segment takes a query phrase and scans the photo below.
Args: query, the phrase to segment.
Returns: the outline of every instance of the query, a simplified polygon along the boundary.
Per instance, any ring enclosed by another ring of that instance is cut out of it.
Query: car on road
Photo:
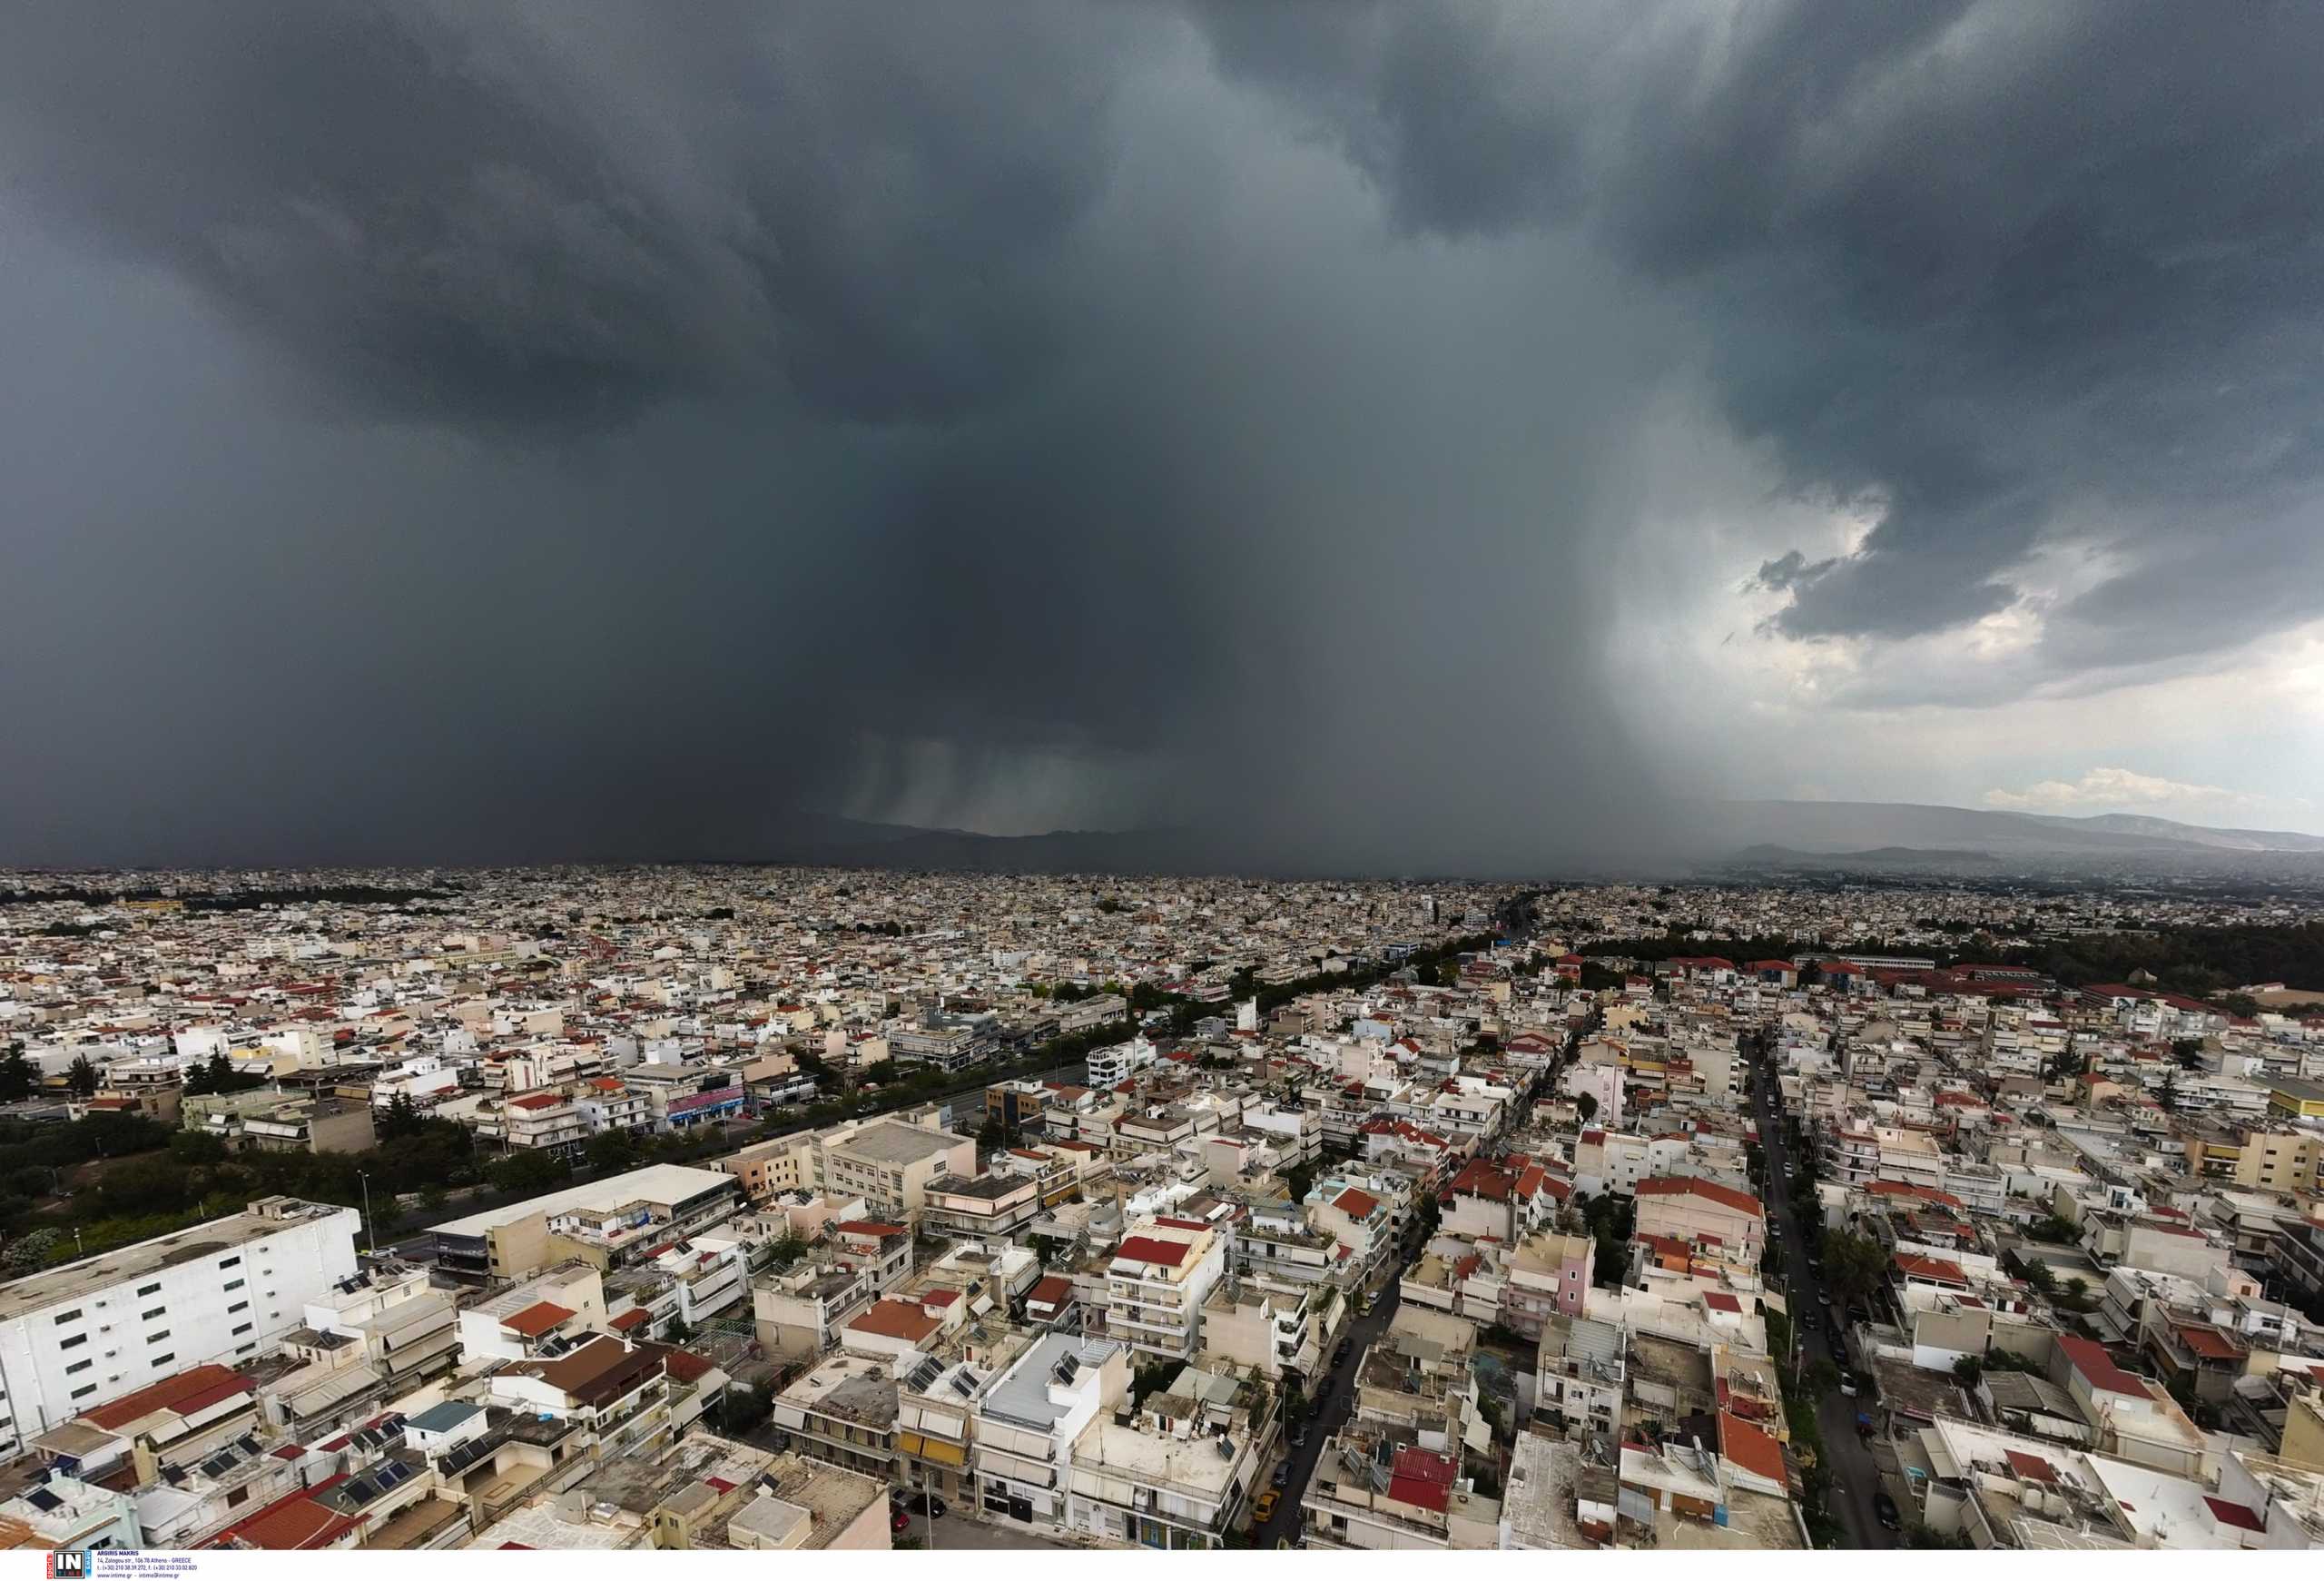
[[[1901,1528],[1900,1510],[1886,1489],[1875,1491],[1874,1507],[1876,1516],[1882,1527],[1890,1531],[1896,1531]]]
[[[1278,1489],[1287,1487],[1292,1473],[1292,1465],[1287,1459],[1276,1465],[1271,1477],[1273,1487]]]
[[[1281,1496],[1276,1490],[1270,1488],[1261,1494],[1253,1507],[1253,1517],[1255,1524],[1263,1524],[1270,1519],[1277,1508]]]
[[[1334,1349],[1332,1365],[1334,1370],[1345,1365],[1352,1353],[1353,1348],[1352,1341],[1344,1339]]]
[[[901,1534],[908,1530],[911,1524],[911,1517],[906,1511],[891,1507],[891,1534]]]
[[[1295,1426],[1291,1440],[1294,1447],[1302,1447],[1306,1443],[1308,1436],[1307,1425],[1304,1421]]]
[[[1856,1398],[1858,1393],[1858,1388],[1854,1374],[1845,1372],[1840,1376],[1839,1388],[1840,1393],[1846,1398]]]
[[[945,1515],[947,1507],[944,1500],[940,1497],[923,1490],[914,1491],[897,1490],[891,1495],[891,1508],[906,1512],[925,1514],[933,1518],[940,1518]]]
[[[1832,1305],[1832,1298],[1828,1291],[1819,1291],[1818,1296],[1819,1302],[1828,1309]]]

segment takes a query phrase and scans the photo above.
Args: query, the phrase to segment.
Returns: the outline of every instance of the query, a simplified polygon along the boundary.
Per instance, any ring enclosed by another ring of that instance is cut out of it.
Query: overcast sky
[[[1912,800],[2324,830],[2324,99],[2317,5],[1417,4],[955,5],[234,5],[17,7],[0,26],[0,671],[10,682],[0,862],[478,860],[752,853],[798,808],[1000,832],[1230,821],[1321,860],[1489,864],[1653,834],[1659,805],[1701,795]]]

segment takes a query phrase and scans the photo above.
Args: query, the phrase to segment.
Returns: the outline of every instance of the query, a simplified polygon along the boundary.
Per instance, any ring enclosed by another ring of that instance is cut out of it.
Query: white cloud
[[[2120,768],[2101,766],[2088,770],[2078,781],[2046,780],[2017,792],[1998,788],[1986,791],[1983,798],[1988,805],[2014,810],[2049,813],[2198,805],[2220,807],[2253,807],[2266,805],[2271,798],[2221,787],[2180,782]]]

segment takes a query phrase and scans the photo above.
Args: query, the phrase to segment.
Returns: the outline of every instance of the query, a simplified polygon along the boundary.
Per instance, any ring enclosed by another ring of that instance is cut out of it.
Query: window
[[[153,1357],[150,1360],[149,1365],[158,1367],[173,1362],[175,1359],[174,1353],[165,1353]]]
[[[67,1376],[73,1375],[88,1369],[94,1366],[94,1359],[89,1359],[72,1364],[64,1369]]]
[[[247,1342],[236,1348],[236,1354],[245,1354],[254,1351],[256,1348],[255,1342]]]
[[[158,1343],[170,1338],[171,1330],[165,1329],[147,1335],[146,1343],[151,1344]]]
[[[241,1264],[241,1259],[239,1254],[221,1260],[217,1266],[222,1270],[233,1268]]]
[[[62,1340],[59,1345],[59,1349],[70,1349],[86,1344],[89,1336],[84,1335],[76,1335]]]
[[[238,1313],[248,1309],[249,1304],[248,1300],[232,1304],[227,1309],[229,1315]]]
[[[82,1319],[84,1309],[75,1308],[55,1315],[53,1320],[58,1326]]]
[[[156,1307],[141,1313],[141,1319],[149,1321],[158,1319],[164,1315],[166,1309],[162,1307]]]
[[[159,1281],[138,1288],[136,1294],[140,1298],[147,1297],[159,1293],[162,1289],[162,1285]]]
[[[237,1279],[225,1283],[222,1289],[225,1292],[230,1292],[243,1288],[246,1281],[241,1279]]]
[[[230,1491],[225,1501],[227,1507],[235,1507],[246,1501],[250,1495],[251,1490],[248,1485]]]
[[[71,1398],[77,1400],[95,1392],[98,1386],[94,1384],[90,1384],[73,1391]]]
[[[245,1323],[231,1329],[231,1334],[236,1336],[251,1332],[253,1325],[249,1323]]]

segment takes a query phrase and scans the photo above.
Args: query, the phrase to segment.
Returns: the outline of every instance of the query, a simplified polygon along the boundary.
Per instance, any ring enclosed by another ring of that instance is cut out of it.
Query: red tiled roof
[[[1892,1259],[1896,1267],[1909,1277],[1956,1284],[1965,1288],[1969,1281],[1964,1270],[1955,1261],[1897,1252]]]
[[[1695,1177],[1679,1176],[1654,1178],[1639,1181],[1634,1193],[1639,1196],[1693,1194],[1736,1210],[1764,1218],[1764,1204],[1755,1196],[1715,1181]]]
[[[1758,1476],[1780,1485],[1787,1481],[1781,1446],[1768,1433],[1728,1411],[1720,1411],[1718,1422],[1720,1457]]]
[[[1707,1292],[1705,1299],[1706,1304],[1711,1309],[1739,1314],[1743,1310],[1740,1302],[1734,1295],[1722,1291]]]
[[[851,1329],[915,1343],[936,1331],[940,1324],[920,1306],[891,1299],[877,1301],[846,1326]]]
[[[530,1305],[503,1319],[501,1326],[528,1339],[537,1338],[576,1315],[573,1309],[545,1300]]]
[[[627,1332],[645,1323],[651,1316],[645,1308],[635,1308],[611,1319],[608,1326],[618,1332]]]
[[[836,1223],[831,1227],[837,1233],[861,1235],[883,1239],[904,1235],[910,1232],[903,1227],[881,1221],[867,1220],[851,1220]]]
[[[508,1107],[531,1111],[537,1111],[560,1105],[568,1101],[561,1094],[539,1093],[510,1100]]]
[[[2177,1326],[2177,1331],[2182,1342],[2198,1357],[2209,1359],[2233,1359],[2242,1355],[2241,1349],[2218,1329],[2208,1325],[2195,1324],[2181,1324]]]
[[[2014,1449],[2004,1451],[2007,1463],[2023,1479],[2053,1484],[2058,1480],[2055,1468],[2048,1460],[2038,1456]]]
[[[1070,1280],[1059,1276],[1045,1276],[1033,1286],[1028,1295],[1028,1303],[1038,1303],[1054,1306],[1060,1305],[1070,1296],[1072,1288]]]
[[[199,1410],[239,1392],[248,1392],[255,1387],[250,1379],[219,1364],[204,1364],[177,1374],[81,1414],[81,1419],[105,1430],[114,1430],[156,1411],[172,1410],[182,1413]]]
[[[1163,1240],[1146,1236],[1131,1236],[1123,1240],[1116,1254],[1119,1258],[1177,1268],[1185,1260],[1190,1249],[1183,1243]]]
[[[1333,1205],[1354,1219],[1363,1219],[1376,1210],[1380,1205],[1378,1199],[1361,1190],[1350,1188],[1342,1192]]]
[[[2093,1388],[2143,1397],[2146,1392],[2138,1379],[2117,1366],[2098,1343],[2077,1336],[2060,1335],[2054,1342]]]
[[[1439,1512],[1449,1507],[1454,1467],[1452,1457],[1414,1447],[1399,1449],[1394,1457],[1388,1493],[1393,1499]]]

